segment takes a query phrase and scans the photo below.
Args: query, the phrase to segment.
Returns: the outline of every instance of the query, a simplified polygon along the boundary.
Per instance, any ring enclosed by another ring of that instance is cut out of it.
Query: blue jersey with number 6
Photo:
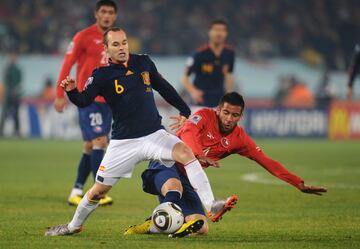
[[[156,107],[153,93],[153,89],[159,92],[162,97],[169,103],[180,111],[180,115],[187,117],[190,115],[190,110],[186,103],[184,102],[173,87],[159,74],[155,65],[151,59],[146,55],[137,55],[131,54],[127,64],[116,64],[111,62],[109,66],[97,68],[88,80],[83,92],[79,93],[77,89],[67,92],[69,98],[76,106],[83,107],[90,105],[98,94],[103,96],[111,109],[114,121],[112,127],[111,139],[127,139],[145,136],[163,128],[161,124],[161,118]]]

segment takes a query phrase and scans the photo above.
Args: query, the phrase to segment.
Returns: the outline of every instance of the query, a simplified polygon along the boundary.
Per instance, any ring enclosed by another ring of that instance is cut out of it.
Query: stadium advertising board
[[[335,102],[330,106],[328,110],[322,109],[291,109],[252,107],[246,109],[245,118],[242,125],[251,136],[258,137],[292,137],[315,138],[346,139],[360,139],[360,102]],[[23,103],[20,108],[19,112],[20,116],[20,132],[23,137],[29,137],[51,139],[81,139],[81,133],[77,125],[78,119],[77,109],[71,105],[67,106],[66,111],[61,114],[57,113],[51,104],[37,103]],[[170,120],[166,117],[177,115],[176,110],[161,106],[159,109],[160,113],[164,118],[163,120],[165,127],[169,127]],[[11,125],[12,120],[8,120],[5,124],[4,131],[4,136],[10,136],[12,132]]]
[[[328,121],[327,112],[322,109],[298,109],[258,108],[249,108],[246,113],[245,122],[245,128],[249,134],[255,137],[327,137]]]
[[[360,102],[352,102],[338,101],[331,104],[329,112],[329,138],[334,139],[360,139]]]

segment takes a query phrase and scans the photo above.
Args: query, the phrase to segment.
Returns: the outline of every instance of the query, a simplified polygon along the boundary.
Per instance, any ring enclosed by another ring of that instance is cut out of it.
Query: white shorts
[[[97,172],[96,181],[102,184],[112,186],[121,178],[131,178],[134,167],[139,163],[146,160],[154,160],[159,161],[166,166],[171,167],[174,163],[172,156],[172,150],[175,144],[182,142],[178,137],[169,133],[163,129],[161,129],[149,135],[140,138],[116,140],[111,140]]]

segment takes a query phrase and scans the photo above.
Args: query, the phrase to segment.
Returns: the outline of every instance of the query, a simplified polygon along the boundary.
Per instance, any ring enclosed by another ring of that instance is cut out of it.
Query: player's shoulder
[[[150,58],[151,57],[147,54],[137,54],[131,53],[130,55],[130,59],[141,60],[149,60]]]
[[[145,63],[145,64],[153,62],[152,61],[152,60],[148,54],[130,54],[130,58],[129,60],[133,62],[131,63],[141,64]]]
[[[102,77],[109,74],[110,71],[112,70],[110,65],[104,65],[106,66],[101,66],[94,69],[92,73],[92,77]]]
[[[216,111],[214,109],[208,108],[203,108],[198,110],[191,116],[195,116],[198,119],[203,119],[201,118],[207,119],[207,120],[216,118]]]
[[[233,131],[233,134],[237,136],[241,137],[245,135],[246,135],[246,131],[239,125],[236,125]]]
[[[231,45],[227,43],[226,43],[224,47],[224,50],[229,53],[234,54],[235,52],[235,48]]]
[[[210,48],[208,44],[206,43],[204,44],[203,44],[195,49],[195,52],[198,53],[203,53],[209,50],[210,50]]]
[[[89,26],[79,31],[75,34],[74,38],[81,39],[87,38],[89,35],[95,32],[97,32],[96,26],[95,24],[90,26]]]

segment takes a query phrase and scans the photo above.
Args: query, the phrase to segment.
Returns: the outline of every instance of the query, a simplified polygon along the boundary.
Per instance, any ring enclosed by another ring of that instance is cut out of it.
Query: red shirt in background
[[[71,69],[75,63],[77,64],[76,69],[76,77],[77,87],[79,91],[82,91],[87,80],[91,75],[94,69],[99,68],[97,67],[108,65],[108,59],[106,54],[104,50],[103,39],[103,34],[98,28],[95,24],[80,31],[75,35],[66,52],[57,83],[57,97],[64,97],[64,91],[59,85],[63,79],[70,75]],[[97,96],[95,101],[100,102],[106,102],[101,96]]]

